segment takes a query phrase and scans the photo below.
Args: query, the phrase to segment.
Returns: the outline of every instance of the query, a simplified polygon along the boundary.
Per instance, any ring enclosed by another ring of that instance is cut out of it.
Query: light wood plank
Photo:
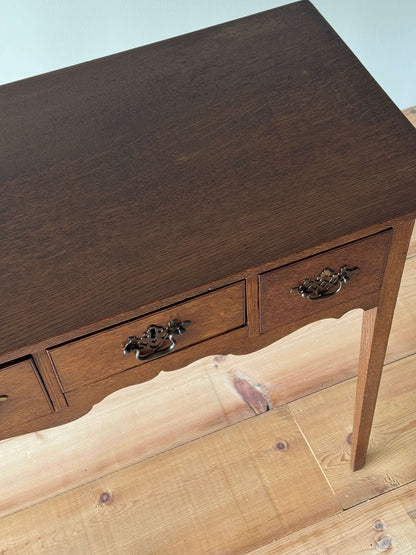
[[[412,483],[415,487],[402,488],[403,492],[399,490],[401,493],[400,497],[400,501],[402,504],[409,517],[416,527],[416,484],[414,481],[413,483]]]
[[[385,363],[390,363],[404,357],[409,356],[416,352],[416,297],[415,293],[416,287],[416,256],[407,260],[401,283],[388,344]]]
[[[250,555],[266,555],[270,554],[287,555],[328,555],[329,553],[339,555],[364,554],[392,552],[404,555],[414,555],[416,547],[416,528],[412,522],[409,512],[416,511],[416,481],[410,485],[331,517],[275,542],[252,551]],[[408,505],[409,510],[403,506]]]
[[[345,509],[416,479],[416,354],[387,366],[383,375],[366,464],[361,470],[352,474],[349,468],[351,446],[352,414],[355,391],[355,379],[349,381],[291,403],[290,408],[341,504]]]
[[[97,405],[91,413],[76,421],[54,428],[0,442],[0,517],[62,492],[181,444],[197,437],[227,427],[230,422],[207,376],[198,372],[193,367],[183,371],[184,375],[173,373],[161,375],[152,381],[116,392]],[[249,409],[235,391],[235,400],[246,413],[247,418],[250,414]]]
[[[341,510],[324,476],[286,407],[281,407],[166,453],[123,470],[0,520],[1,548],[7,553],[21,555],[27,553],[105,553],[124,552],[145,554],[150,553],[241,553],[294,531]]]

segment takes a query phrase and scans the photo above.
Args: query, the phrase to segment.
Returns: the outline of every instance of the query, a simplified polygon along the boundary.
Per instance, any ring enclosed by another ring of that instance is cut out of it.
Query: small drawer
[[[154,325],[164,327],[171,321],[180,322],[190,321],[185,326],[186,330],[183,334],[173,337],[176,343],[173,352],[245,325],[245,287],[243,281],[234,284],[140,318],[82,339],[51,349],[50,352],[64,392],[68,392],[142,364],[152,364],[151,360],[138,360],[133,352],[124,355],[124,347],[131,336],[142,337],[149,327]]]
[[[25,360],[18,363],[12,364],[0,369],[0,434],[9,429],[42,416],[46,415],[52,412],[52,407],[40,379],[36,369],[31,360]]]
[[[260,332],[264,333],[284,326],[294,322],[304,324],[323,317],[329,317],[330,311],[335,309],[368,308],[377,304],[382,279],[392,234],[391,229],[377,234],[265,273],[259,276]],[[343,266],[348,269],[344,274],[348,280],[344,282],[341,277],[333,276],[331,283],[324,283],[316,290],[317,281],[328,282],[331,278],[331,274],[339,274]],[[303,290],[305,296],[301,295],[300,286],[306,287],[310,285],[311,295],[307,296],[308,292]],[[350,269],[356,269],[350,273]]]

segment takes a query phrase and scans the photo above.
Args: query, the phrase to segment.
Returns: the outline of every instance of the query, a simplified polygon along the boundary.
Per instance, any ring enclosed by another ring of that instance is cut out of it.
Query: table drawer
[[[260,331],[262,333],[284,326],[294,321],[304,322],[318,319],[321,313],[325,318],[329,310],[341,305],[348,310],[355,307],[374,306],[377,302],[392,234],[391,229],[337,248],[259,275]],[[343,281],[342,275],[346,276],[347,281]]]
[[[0,438],[2,437],[2,433],[8,429],[48,414],[52,412],[52,407],[47,396],[35,367],[31,360],[25,360],[18,363],[9,365],[0,369]]]
[[[142,364],[151,364],[152,358],[137,359],[134,351],[124,355],[124,347],[131,336],[142,337],[150,326],[160,326],[164,329],[170,321],[179,322],[190,321],[185,326],[186,332],[173,338],[176,343],[174,352],[244,325],[246,320],[245,299],[245,286],[243,281],[234,284],[140,318],[119,326],[49,350],[64,392],[73,390]],[[146,357],[151,351],[145,348],[141,351]],[[169,347],[168,339],[165,348]]]

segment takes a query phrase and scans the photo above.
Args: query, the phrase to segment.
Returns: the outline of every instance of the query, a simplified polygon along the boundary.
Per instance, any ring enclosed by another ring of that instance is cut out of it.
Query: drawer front
[[[183,334],[174,336],[175,343],[174,352],[207,339],[245,325],[245,291],[244,282],[239,282],[234,284],[146,316],[116,327],[50,350],[51,355],[64,392],[72,391],[86,384],[95,382],[141,364],[152,364],[151,360],[138,360],[133,351],[126,355],[122,352],[130,336],[142,337],[149,327],[155,325],[165,327],[171,321],[179,322],[190,321],[185,326],[186,330]]]
[[[368,308],[377,304],[378,297],[392,234],[391,229],[378,234],[325,252],[286,266],[259,275],[260,333],[268,332],[296,321],[303,325],[321,317],[328,317],[328,311],[335,309]],[[321,272],[329,269],[336,275],[344,266],[348,270],[340,273],[347,276],[347,281],[343,282],[342,277],[332,276],[333,286],[329,283],[327,287],[322,282],[331,280],[330,271],[321,276]],[[322,285],[317,288],[318,280]],[[318,275],[321,279],[317,280]]]
[[[48,414],[52,412],[52,408],[46,393],[42,385],[36,369],[30,360],[26,360],[21,362],[7,366],[0,370],[0,433],[8,429]]]

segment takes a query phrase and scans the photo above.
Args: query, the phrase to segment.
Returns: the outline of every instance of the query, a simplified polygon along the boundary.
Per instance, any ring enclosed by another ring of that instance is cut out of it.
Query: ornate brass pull
[[[139,338],[135,336],[130,336],[123,350],[124,354],[128,354],[135,350],[137,360],[150,360],[164,355],[173,350],[176,344],[172,336],[183,334],[186,330],[184,325],[191,322],[187,321],[179,323],[171,320],[166,327],[155,325],[149,326],[146,332]]]
[[[8,399],[8,395],[0,395],[0,402],[3,402],[7,400]]]
[[[341,267],[339,271],[335,272],[329,268],[325,268],[313,281],[309,278],[304,279],[302,284],[290,290],[291,294],[296,291],[303,297],[312,301],[324,299],[332,296],[338,293],[341,289],[344,283],[348,282],[351,274],[358,271],[359,267],[349,268],[346,265]]]

